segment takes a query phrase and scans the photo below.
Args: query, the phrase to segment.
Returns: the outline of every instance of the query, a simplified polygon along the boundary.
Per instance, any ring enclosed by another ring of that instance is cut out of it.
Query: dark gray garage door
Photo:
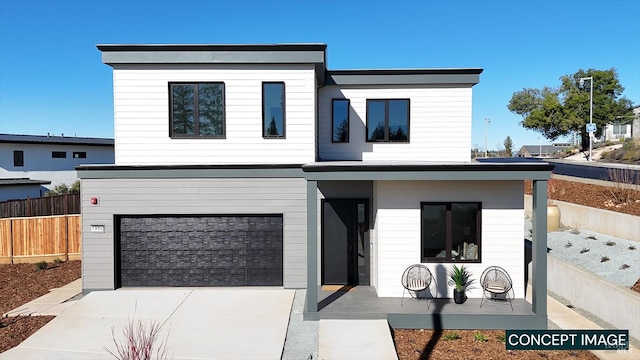
[[[119,217],[119,259],[116,277],[120,279],[120,286],[283,286],[283,224],[282,215],[252,216],[185,216],[163,217]]]

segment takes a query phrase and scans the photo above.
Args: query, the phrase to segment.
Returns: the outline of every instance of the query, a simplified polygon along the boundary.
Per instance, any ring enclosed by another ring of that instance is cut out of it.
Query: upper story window
[[[73,152],[73,158],[86,158],[86,152]]]
[[[17,150],[13,151],[13,159],[14,167],[23,167],[24,165],[24,151],[20,150]]]
[[[409,142],[409,99],[390,99],[388,100],[367,100],[367,142]]]
[[[336,143],[345,142],[349,142],[349,115],[350,101],[346,99],[332,99],[332,130],[333,128],[332,142]]]
[[[206,83],[170,83],[170,137],[193,137],[224,138],[225,134],[225,92],[224,83],[210,82]]]
[[[453,202],[449,203],[421,203],[421,262],[479,262],[480,257],[481,229],[481,203],[473,202]]]
[[[66,152],[64,151],[52,151],[52,158],[66,158],[67,156]]]
[[[263,127],[263,137],[268,138],[285,138],[285,84],[282,82],[264,82],[262,85],[262,95]]]

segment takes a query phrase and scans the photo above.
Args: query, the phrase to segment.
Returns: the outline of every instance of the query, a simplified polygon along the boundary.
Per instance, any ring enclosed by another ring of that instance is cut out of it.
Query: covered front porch
[[[480,299],[470,297],[464,304],[455,304],[453,300],[448,298],[438,299],[412,298],[407,294],[404,298],[388,297],[378,297],[374,288],[367,286],[357,286],[333,290],[328,290],[318,286],[318,311],[319,319],[386,319],[392,328],[418,329],[422,328],[437,329],[499,329],[546,328],[547,322],[546,315],[539,315],[533,312],[531,303],[523,299],[516,299],[512,300],[513,312],[507,301],[490,301],[480,306]]]
[[[478,189],[491,189],[491,200],[486,200],[486,218],[503,226],[510,226],[509,239],[516,240],[517,232],[508,218],[519,219],[516,212],[524,205],[513,202],[504,207],[517,210],[500,212],[504,203],[493,199],[500,199],[501,189],[495,182],[533,179],[533,226],[532,273],[528,275],[532,280],[531,303],[524,300],[523,284],[521,278],[512,310],[508,303],[490,303],[480,308],[480,300],[476,293],[461,306],[441,295],[428,308],[426,300],[410,300],[403,307],[396,289],[395,276],[388,275],[396,272],[399,285],[403,267],[420,262],[419,243],[415,241],[404,248],[405,252],[415,247],[415,255],[406,256],[389,267],[387,261],[383,280],[378,276],[371,287],[358,286],[348,291],[322,291],[320,276],[324,268],[319,266],[320,234],[317,221],[307,221],[307,290],[304,316],[305,320],[332,319],[387,319],[392,327],[407,328],[478,329],[547,328],[546,291],[546,217],[547,181],[550,177],[553,166],[546,163],[458,163],[454,164],[424,163],[389,164],[356,162],[328,162],[303,165],[307,185],[307,219],[319,219],[319,186],[327,181],[350,182],[374,181],[374,189],[402,189],[404,202],[393,196],[386,196],[386,209],[408,209],[413,212],[408,218],[413,219],[414,210],[421,200],[428,200],[430,195],[411,195],[416,190],[424,190],[428,181],[440,188],[447,187],[447,193],[461,199],[477,197],[466,190],[465,195],[456,195],[456,188],[466,189],[476,183]],[[516,257],[510,258],[486,241],[483,260],[476,262],[474,272],[480,273],[481,268],[491,265],[501,265],[501,254],[514,266]],[[417,231],[407,237],[397,233],[385,233],[388,239],[414,239]],[[374,210],[382,208],[374,190],[373,203],[373,219],[382,219]],[[490,235],[494,245],[501,234],[494,226]],[[371,267],[372,272],[380,272],[379,257]],[[448,293],[442,280],[440,294]],[[515,188],[510,185],[509,196],[513,199]],[[388,259],[386,251],[376,253]],[[515,243],[510,241],[509,246],[514,250]],[[385,183],[376,188],[376,181]],[[442,198],[442,194],[436,194],[434,198]],[[509,216],[500,219],[503,212]]]

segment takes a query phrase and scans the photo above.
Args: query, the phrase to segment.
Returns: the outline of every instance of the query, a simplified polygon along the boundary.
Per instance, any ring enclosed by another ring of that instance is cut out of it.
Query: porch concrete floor
[[[405,314],[428,315],[432,314],[471,315],[534,315],[531,304],[524,299],[516,299],[512,300],[513,312],[507,301],[490,301],[480,307],[480,299],[468,299],[464,304],[457,304],[451,299],[413,299],[407,294],[404,298],[404,303],[401,307],[402,298],[396,297],[378,297],[374,289],[367,286],[357,286],[348,291],[323,291],[320,287],[318,294],[319,301],[318,306],[320,319],[387,319],[387,314]]]

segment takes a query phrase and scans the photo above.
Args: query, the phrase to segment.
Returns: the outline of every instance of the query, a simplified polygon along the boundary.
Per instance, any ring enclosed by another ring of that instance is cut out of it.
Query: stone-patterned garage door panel
[[[120,217],[120,276],[121,286],[283,286],[283,224],[281,215],[249,215],[247,216],[192,216],[170,217]]]

